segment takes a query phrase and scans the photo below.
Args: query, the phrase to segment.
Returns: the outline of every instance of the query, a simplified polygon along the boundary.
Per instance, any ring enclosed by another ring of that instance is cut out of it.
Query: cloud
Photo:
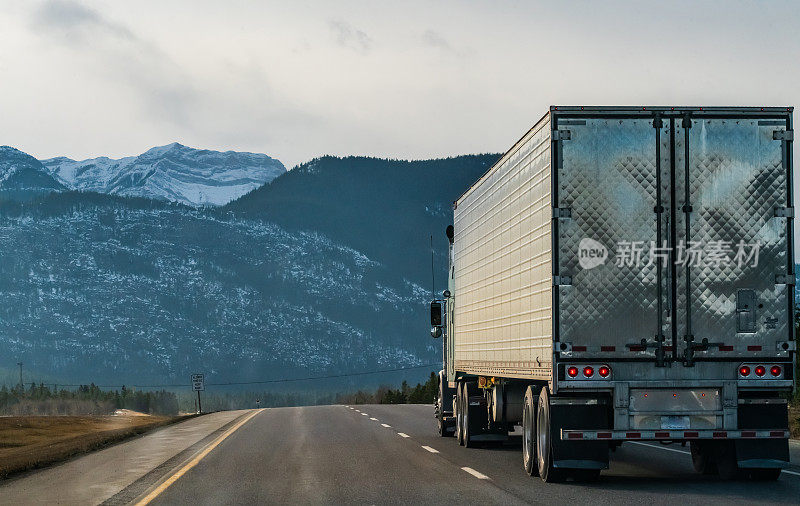
[[[427,46],[441,49],[449,51],[455,51],[449,42],[442,36],[438,33],[430,29],[425,31],[422,35],[422,39],[423,43]]]
[[[371,50],[373,43],[372,39],[364,32],[351,26],[349,23],[339,20],[331,20],[328,25],[334,36],[335,41],[339,46],[351,49],[364,55]]]
[[[179,124],[185,124],[198,99],[189,79],[176,63],[154,44],[141,38],[125,25],[107,18],[97,11],[70,0],[48,0],[33,12],[32,23],[34,30],[43,37],[56,40],[61,48],[73,51],[91,70],[134,90],[142,99],[149,113],[155,113],[165,120]]]
[[[133,33],[125,26],[105,19],[97,12],[73,1],[63,0],[49,0],[41,5],[34,13],[34,23],[44,29],[59,32],[59,35],[67,36],[65,41],[74,44],[86,42],[86,36],[103,32],[104,35],[132,41],[136,39]]]
[[[439,51],[441,55],[447,57],[456,56],[454,57],[464,58],[469,57],[474,55],[475,51],[469,46],[463,47],[455,46],[447,39],[438,32],[431,29],[429,29],[422,33],[421,38],[423,45],[425,46]]]

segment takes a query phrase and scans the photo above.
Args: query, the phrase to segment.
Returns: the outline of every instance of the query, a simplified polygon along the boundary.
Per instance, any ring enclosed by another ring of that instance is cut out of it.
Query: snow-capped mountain
[[[275,380],[416,367],[383,374],[297,383],[298,388],[333,390],[423,380],[440,356],[440,347],[427,333],[427,302],[431,295],[430,234],[435,236],[436,287],[444,287],[446,241],[443,232],[450,219],[449,206],[499,155],[472,155],[439,160],[411,161],[325,157],[304,164],[226,206],[190,208],[159,200],[77,191],[42,192],[27,204],[0,197],[0,368],[9,368],[21,360],[29,371],[65,381],[107,384],[180,384],[198,370],[221,382]],[[42,182],[54,181],[35,159],[8,148],[0,159],[0,167],[38,169]],[[170,160],[170,146],[136,159]],[[69,173],[61,161],[71,178],[80,179],[79,167]]]
[[[35,196],[54,191],[65,190],[64,186],[49,175],[40,162],[31,156],[12,147],[6,146],[0,146],[0,196],[20,200],[26,200]]]
[[[153,148],[140,155],[116,159],[102,157],[77,161],[62,156],[41,161],[49,173],[70,189],[174,201],[193,206],[214,206],[223,205],[274,179],[287,171],[282,163],[264,154],[246,152],[202,150],[192,148],[176,143]]]

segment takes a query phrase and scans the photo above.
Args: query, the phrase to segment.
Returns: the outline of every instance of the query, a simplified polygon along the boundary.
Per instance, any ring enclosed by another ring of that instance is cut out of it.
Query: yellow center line
[[[248,415],[229,429],[198,454],[190,461],[142,499],[136,503],[136,506],[143,506],[148,504],[152,501],[171,485],[196,465],[216,447],[223,441],[264,409],[259,409]]]

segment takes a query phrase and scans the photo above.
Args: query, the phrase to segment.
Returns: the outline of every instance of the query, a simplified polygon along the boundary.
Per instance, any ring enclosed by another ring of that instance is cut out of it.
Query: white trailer
[[[609,449],[631,439],[691,443],[694,466],[701,472],[774,480],[788,461],[788,424],[786,394],[792,391],[795,379],[793,214],[792,199],[792,107],[554,107],[454,203],[454,224],[448,231],[450,246],[449,288],[443,299],[432,302],[434,336],[443,336],[443,367],[436,413],[442,435],[452,426],[461,445],[502,438],[522,424],[524,470],[549,482],[570,475],[592,479],[608,466]]]

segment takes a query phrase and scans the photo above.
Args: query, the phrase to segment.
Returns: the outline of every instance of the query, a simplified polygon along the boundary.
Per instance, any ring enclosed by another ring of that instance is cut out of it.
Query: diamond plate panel
[[[774,217],[775,206],[786,206],[786,173],[782,163],[782,143],[771,138],[776,126],[759,126],[757,120],[741,119],[693,119],[689,134],[689,198],[692,208],[688,238],[686,234],[686,214],[679,211],[686,202],[685,193],[685,129],[676,120],[676,201],[678,209],[676,224],[678,242],[695,241],[703,245],[719,241],[730,242],[734,255],[740,240],[748,244],[760,243],[758,266],[740,266],[734,262],[722,262],[718,265],[702,261],[700,267],[689,267],[688,307],[691,313],[687,315],[686,268],[677,268],[678,322],[677,326],[681,356],[684,348],[683,336],[688,332],[687,321],[691,320],[691,331],[697,343],[704,338],[734,346],[734,351],[720,351],[713,347],[706,351],[697,351],[694,357],[768,355],[785,356],[788,352],[777,352],[776,343],[788,339],[788,289],[786,285],[775,285],[775,275],[787,273],[787,255],[786,218]],[[737,332],[737,291],[752,289],[756,294],[756,332]],[[746,346],[762,346],[759,352],[748,351]]]
[[[647,252],[656,240],[656,131],[650,118],[635,119],[587,119],[585,125],[569,125],[571,140],[562,141],[563,163],[558,172],[558,191],[559,207],[571,207],[571,219],[559,221],[559,274],[572,276],[571,286],[559,286],[559,340],[586,347],[586,355],[630,358],[635,355],[624,346],[645,339],[651,342],[658,332],[657,305],[657,266],[649,261]],[[660,131],[661,149],[662,205],[668,209],[669,187],[669,131],[667,125]],[[588,239],[600,244],[607,250],[607,259],[600,265],[588,268],[580,262],[581,242]],[[618,265],[619,243],[641,241],[644,250],[640,265]],[[666,264],[661,281],[663,289],[663,333],[669,337],[669,297]],[[667,239],[666,211],[662,219],[662,241]],[[652,358],[653,348],[637,355]],[[582,356],[581,352],[573,351],[573,356]]]

